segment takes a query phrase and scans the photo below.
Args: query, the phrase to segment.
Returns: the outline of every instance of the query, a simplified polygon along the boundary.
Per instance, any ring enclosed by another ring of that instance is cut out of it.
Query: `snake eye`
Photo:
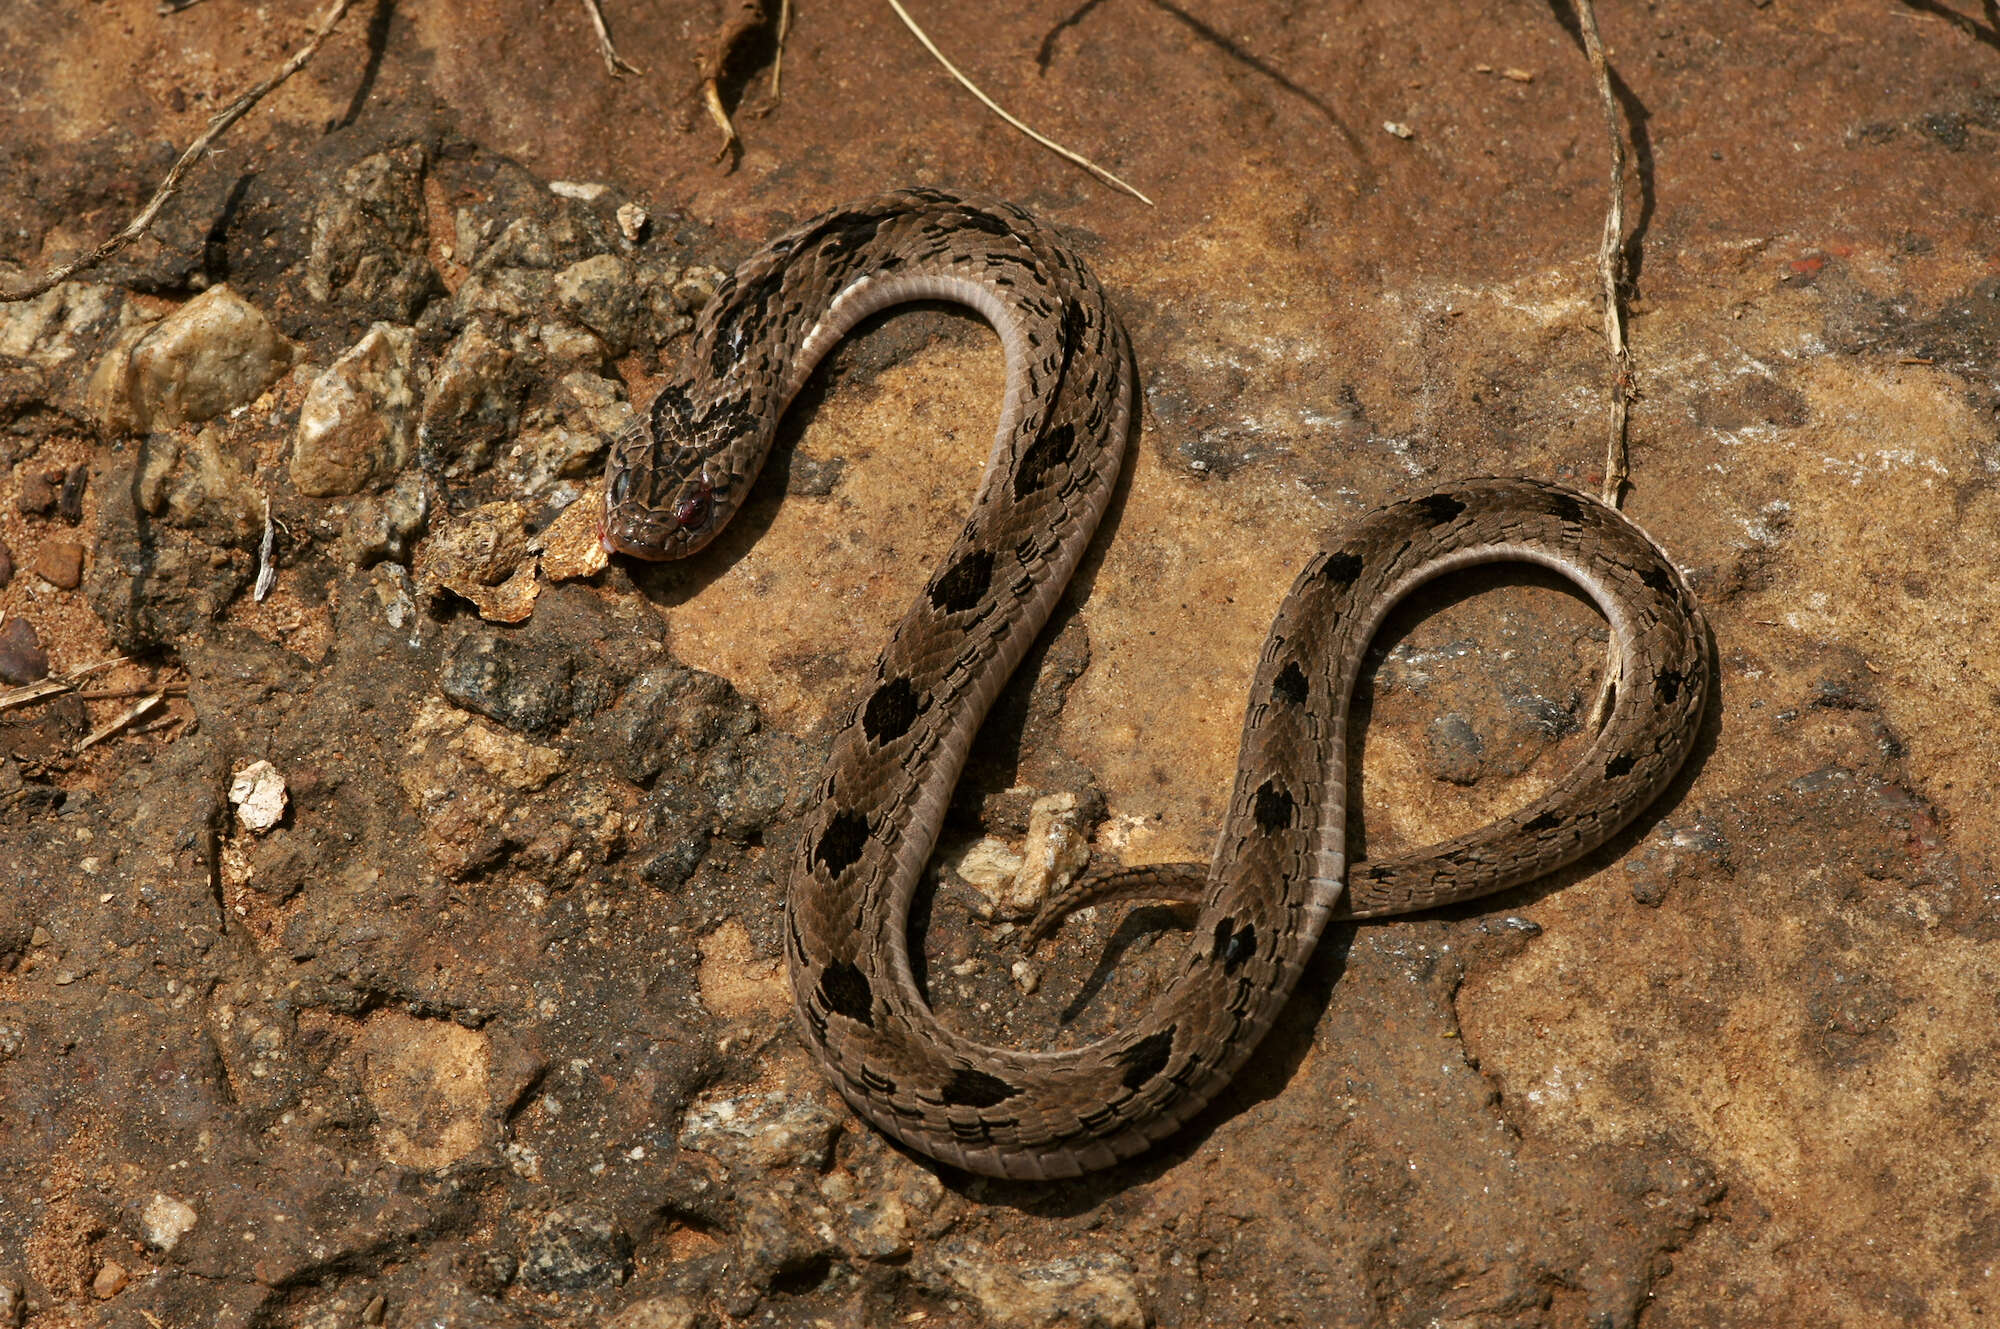
[[[679,502],[673,510],[674,521],[682,528],[689,530],[697,528],[705,524],[712,510],[712,488],[703,483],[690,495]]]

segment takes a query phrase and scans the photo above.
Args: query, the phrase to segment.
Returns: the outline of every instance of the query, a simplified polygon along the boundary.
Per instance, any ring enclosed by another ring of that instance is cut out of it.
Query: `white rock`
[[[228,793],[229,800],[236,808],[239,821],[252,832],[260,834],[269,830],[281,820],[285,811],[288,794],[284,778],[268,760],[260,760],[235,772]]]
[[[156,1192],[143,1208],[140,1217],[143,1238],[148,1246],[161,1253],[170,1253],[184,1236],[193,1229],[198,1220],[197,1211],[187,1202]]]

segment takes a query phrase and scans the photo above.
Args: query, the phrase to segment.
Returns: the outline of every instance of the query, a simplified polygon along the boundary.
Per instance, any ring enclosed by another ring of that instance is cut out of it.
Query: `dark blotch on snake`
[[[1350,585],[1358,578],[1364,567],[1364,560],[1358,555],[1343,551],[1328,554],[1321,575],[1331,584],[1343,586]]]
[[[1170,1058],[1176,1026],[1170,1027],[1145,1038],[1116,1054],[1114,1059],[1127,1067],[1120,1080],[1125,1088],[1134,1092],[1163,1072]]]
[[[1239,930],[1234,930],[1234,919],[1226,918],[1218,922],[1215,929],[1212,957],[1222,963],[1226,974],[1232,974],[1256,952],[1256,936],[1254,925],[1246,924]]]
[[[875,238],[884,220],[882,216],[859,213],[845,213],[830,219],[821,232],[827,242],[821,252],[830,258],[843,259],[850,257]]]
[[[651,407],[652,436],[655,440],[675,434],[684,437],[693,432],[694,420],[693,406],[685,385],[679,384],[668,384],[657,393]]]
[[[1271,781],[1267,781],[1257,789],[1254,798],[1254,817],[1260,827],[1267,832],[1290,827],[1296,806],[1295,801],[1288,792],[1278,787]]]
[[[917,694],[908,677],[899,676],[878,688],[865,705],[862,716],[862,727],[867,739],[878,745],[892,741],[907,733],[923,708]]]
[[[1016,500],[1024,499],[1047,484],[1053,471],[1070,463],[1076,455],[1075,431],[1073,424],[1065,423],[1050,429],[1045,429],[1024,452],[1013,478],[1013,492]]]
[[[1275,679],[1273,685],[1273,697],[1296,705],[1304,703],[1308,697],[1308,682],[1297,661],[1288,663]]]
[[[1686,680],[1686,675],[1676,669],[1663,669],[1656,676],[1656,684],[1660,698],[1663,704],[1671,705],[1676,701]]]
[[[1664,598],[1676,602],[1680,593],[1672,575],[1662,566],[1655,564],[1646,568],[1640,575],[1641,581]]]
[[[857,966],[847,961],[836,961],[825,968],[816,991],[820,1002],[827,1010],[872,1028],[872,989],[866,977]]]
[[[1539,833],[1554,829],[1562,824],[1562,819],[1551,811],[1544,811],[1528,821],[1524,825],[1524,829],[1530,832]]]
[[[941,1096],[946,1105],[972,1107],[981,1109],[993,1107],[1021,1092],[1020,1088],[993,1074],[962,1066],[954,1071],[942,1090]]]
[[[1547,495],[1547,509],[1551,515],[1566,522],[1577,523],[1583,520],[1585,509],[1583,503],[1571,494],[1556,492]]]
[[[1423,512],[1433,525],[1442,525],[1455,519],[1467,509],[1465,503],[1446,493],[1435,493],[1416,500],[1415,505]]]
[[[1632,768],[1635,760],[1628,754],[1620,754],[1607,762],[1604,768],[1606,778],[1616,778],[1627,774]]]
[[[1000,237],[1015,237],[1018,232],[1004,219],[970,207],[964,207],[962,211],[955,211],[952,220],[952,229],[956,231],[975,231]]]
[[[831,818],[813,850],[812,859],[824,867],[829,878],[836,880],[860,858],[868,837],[868,828],[865,818],[849,810],[843,810]]]
[[[958,613],[974,608],[986,595],[989,590],[994,566],[994,556],[989,550],[975,550],[959,559],[937,579],[929,592],[932,606],[945,613]]]

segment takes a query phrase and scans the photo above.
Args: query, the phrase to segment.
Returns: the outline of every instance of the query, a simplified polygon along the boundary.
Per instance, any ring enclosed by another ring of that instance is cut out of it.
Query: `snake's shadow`
[[[977,1177],[949,1168],[939,1169],[947,1184],[980,1200],[1047,1217],[1075,1217],[1134,1187],[1153,1182],[1197,1152],[1224,1123],[1287,1091],[1312,1048],[1361,928],[1395,927],[1408,919],[1386,918],[1330,924],[1292,995],[1255,1054],[1229,1085],[1182,1129],[1138,1158],[1104,1171],[1063,1182],[1016,1182]],[[1493,589],[1528,587],[1554,589],[1572,597],[1596,615],[1595,606],[1564,577],[1525,565],[1499,564],[1447,575],[1417,592],[1393,610],[1371,644],[1358,687],[1348,742],[1350,844],[1362,849],[1361,761],[1378,671],[1391,650],[1426,619]],[[1694,745],[1681,770],[1639,818],[1575,864],[1509,890],[1409,917],[1469,924],[1512,913],[1605,869],[1630,852],[1679,807],[1719,742],[1723,699],[1719,671],[1711,666],[1706,702]],[[1179,911],[1139,905],[1122,920],[1071,1009],[1079,1009],[1104,984],[1125,953],[1153,932],[1188,929],[1187,915]],[[1453,931],[1452,942],[1471,964],[1519,945],[1519,935],[1469,925]],[[1704,622],[1711,663],[1717,658],[1713,634]],[[1412,986],[1412,1000],[1427,1000]]]

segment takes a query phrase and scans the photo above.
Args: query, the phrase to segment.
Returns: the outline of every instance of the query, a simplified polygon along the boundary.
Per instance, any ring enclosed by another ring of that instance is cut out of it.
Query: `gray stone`
[[[689,1107],[678,1139],[683,1148],[706,1154],[729,1165],[765,1169],[793,1166],[824,1167],[842,1118],[814,1097],[775,1093],[765,1093],[704,1098]]]
[[[429,513],[429,496],[422,476],[407,470],[387,492],[359,496],[349,508],[337,551],[345,566],[364,567],[386,560],[408,563],[413,541],[426,529]]]
[[[143,510],[177,528],[202,532],[217,543],[247,545],[262,534],[264,497],[251,475],[255,464],[249,449],[230,437],[222,422],[213,422],[191,435],[184,429],[150,435],[141,447],[137,499]]]
[[[527,642],[474,632],[451,646],[440,672],[440,688],[452,702],[522,733],[549,731],[567,721],[572,713],[572,662]]]
[[[688,1300],[677,1296],[656,1296],[631,1303],[605,1323],[605,1329],[695,1329],[699,1319],[698,1311]]]
[[[535,414],[535,422],[520,432],[511,469],[521,492],[539,495],[561,479],[595,479],[602,470],[604,454],[611,440],[620,434],[630,422],[634,414],[620,383],[585,370],[577,370],[562,376],[552,404]]]
[[[192,535],[159,540],[152,531],[142,536],[139,527],[140,514],[131,499],[135,483],[130,471],[107,476],[97,516],[95,549],[86,580],[86,598],[120,651],[143,652],[162,646],[177,646],[185,635],[211,623],[250,583],[254,570],[252,558],[243,550],[211,545]]]
[[[520,1281],[534,1290],[547,1293],[583,1291],[622,1285],[632,1271],[632,1239],[610,1217],[590,1207],[568,1204],[554,1210],[538,1224],[530,1238],[519,1269]]]
[[[1484,743],[1469,717],[1458,711],[1437,717],[1428,727],[1427,737],[1431,760],[1431,772],[1436,779],[1463,786],[1469,786],[1478,780],[1483,770],[1482,758]]]
[[[755,740],[713,753],[702,770],[701,785],[716,805],[719,832],[726,838],[740,842],[748,840],[783,813],[790,794],[791,765],[802,757],[794,742],[776,735],[759,735]]]
[[[422,183],[426,162],[421,147],[411,146],[369,156],[342,173],[337,190],[324,198],[316,213],[305,278],[306,290],[318,301],[341,304],[368,318],[411,323],[432,295],[443,291],[440,279],[426,252],[427,228]]]
[[[771,1185],[748,1186],[739,1194],[736,1236],[739,1275],[747,1285],[768,1289],[773,1282],[788,1275],[807,1274],[824,1267],[835,1247],[830,1210],[814,1196],[788,1180]]]
[[[62,365],[73,359],[92,334],[130,316],[123,292],[112,286],[81,282],[64,282],[28,302],[0,303],[0,356],[29,362],[46,369]]]
[[[437,367],[425,397],[419,429],[419,453],[425,469],[456,480],[477,471],[489,461],[496,447],[510,439],[518,428],[522,387],[515,369],[516,352],[494,340],[476,318],[450,343]]]
[[[179,424],[199,423],[254,401],[294,364],[296,350],[263,313],[222,283],[202,293],[149,329],[114,344],[93,373],[88,396],[100,425],[110,432],[147,432]]]
[[[322,497],[352,493],[389,479],[409,461],[412,451],[414,393],[411,378],[412,333],[408,328],[379,323],[314,381],[302,406],[291,461],[291,478],[299,493]]]
[[[598,335],[612,355],[623,354],[642,333],[647,311],[644,295],[635,282],[631,268],[622,260],[613,254],[598,254],[562,269],[555,278],[555,294],[562,307],[579,322]]]
[[[470,319],[485,317],[504,323],[519,323],[553,307],[555,302],[555,279],[552,273],[539,269],[510,267],[474,272],[460,286],[453,301],[461,316]]]
[[[1147,1319],[1130,1262],[1113,1253],[1091,1252],[1025,1267],[993,1256],[981,1244],[971,1241],[952,1241],[933,1249],[919,1273],[920,1280],[942,1292],[955,1292],[968,1298],[995,1329],[1049,1329],[1057,1325],[1079,1329],[1144,1329]]]
[[[635,783],[647,783],[667,768],[687,770],[691,758],[725,740],[753,733],[760,724],[756,709],[723,678],[675,663],[648,669],[626,688],[604,720],[606,735],[598,749],[607,752],[619,773]]]

